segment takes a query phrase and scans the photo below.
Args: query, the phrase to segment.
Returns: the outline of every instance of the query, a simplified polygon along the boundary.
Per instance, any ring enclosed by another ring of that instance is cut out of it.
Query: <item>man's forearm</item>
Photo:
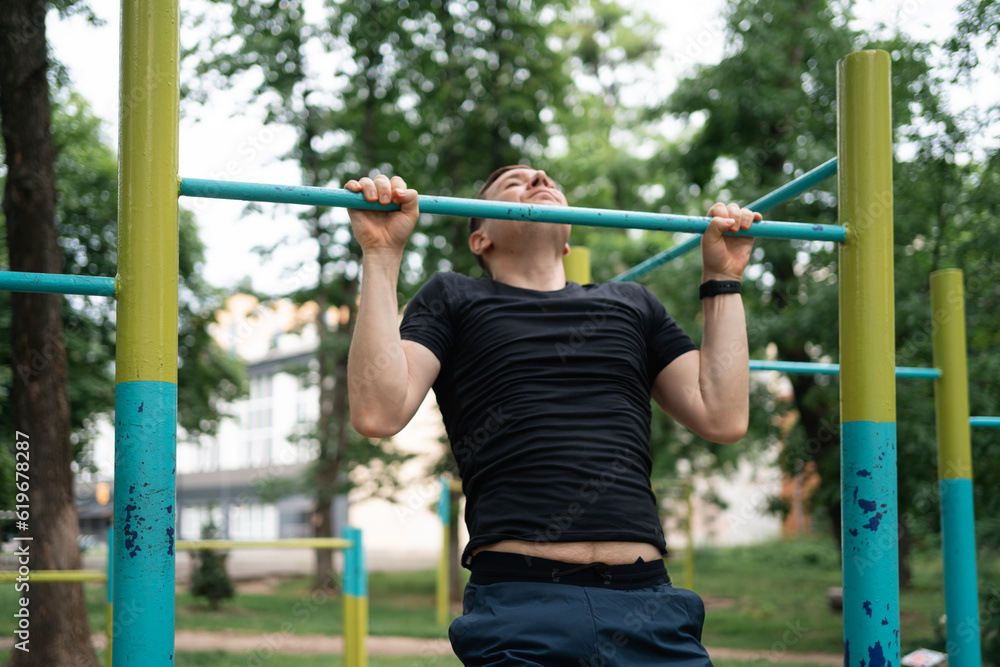
[[[748,350],[745,314],[741,296],[737,294],[722,294],[703,299],[704,331],[701,352],[700,389],[706,409],[718,419],[734,429],[745,430],[749,415]]]
[[[352,339],[348,362],[348,385],[352,419],[356,426],[390,418],[394,407],[402,406],[407,395],[408,379],[406,359],[402,349],[399,331],[397,289],[401,258],[394,255],[380,255],[373,257],[365,256],[362,261],[363,273],[358,317]]]

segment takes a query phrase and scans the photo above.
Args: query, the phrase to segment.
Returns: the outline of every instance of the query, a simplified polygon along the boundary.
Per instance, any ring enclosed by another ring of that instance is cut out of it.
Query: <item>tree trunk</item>
[[[331,333],[326,324],[328,304],[322,283],[316,296],[319,309],[317,317],[320,406],[317,432],[319,447],[316,495],[316,515],[315,536],[319,538],[333,537],[333,516],[332,503],[336,492],[339,469],[339,458],[332,425],[334,414],[334,374],[329,356],[329,340]],[[330,589],[334,581],[332,549],[315,549],[314,591],[324,591]],[[324,264],[320,258],[320,280],[322,280]]]
[[[910,551],[912,544],[912,537],[910,533],[910,527],[906,525],[905,521],[900,520],[898,524],[898,568],[899,584],[900,590],[910,590],[912,581],[912,570],[909,559]]]
[[[67,366],[63,336],[61,295],[12,294],[11,359],[14,370],[13,413],[15,428],[25,436],[17,439],[27,443],[28,507],[27,531],[22,528],[18,534],[32,539],[18,543],[28,550],[31,570],[81,570],[77,515],[74,501],[71,465],[73,458],[67,385]],[[11,270],[58,274],[62,269],[62,257],[57,244],[55,222],[54,148],[51,135],[44,0],[7,0],[0,15],[0,119],[8,169],[3,202]],[[19,596],[28,600],[27,652],[15,648],[7,664],[16,667],[54,667],[74,665],[98,667],[98,659],[90,643],[90,632],[82,586],[78,583],[32,583]]]

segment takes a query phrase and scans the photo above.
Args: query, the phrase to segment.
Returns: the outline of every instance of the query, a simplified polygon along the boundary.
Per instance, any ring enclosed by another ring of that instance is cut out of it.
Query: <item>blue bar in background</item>
[[[116,282],[114,278],[90,276],[77,276],[73,275],[9,272],[0,272],[0,290],[15,292],[47,293],[115,297]]]
[[[834,157],[777,189],[745,206],[754,211],[765,211],[786,202],[811,189],[821,182],[837,173],[837,158]]]
[[[777,371],[792,374],[811,374],[838,375],[840,371],[840,364],[827,363],[795,362],[756,360],[750,360],[749,367],[751,371]],[[941,373],[939,369],[931,368],[905,367],[896,367],[895,372],[897,378],[915,378],[932,379],[940,377]]]
[[[762,213],[801,194],[837,172],[837,158],[835,157],[749,204],[746,208]],[[644,261],[632,268],[614,277],[611,281],[617,282],[634,280],[658,267],[695,249],[700,245],[701,238],[692,238],[684,241]]]

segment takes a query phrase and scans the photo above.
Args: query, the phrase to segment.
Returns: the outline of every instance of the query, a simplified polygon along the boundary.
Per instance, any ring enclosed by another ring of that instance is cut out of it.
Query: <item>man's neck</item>
[[[551,261],[546,261],[542,258],[528,256],[526,257],[491,257],[490,270],[493,280],[515,287],[540,291],[554,291],[562,289],[566,286],[566,277],[561,258]]]

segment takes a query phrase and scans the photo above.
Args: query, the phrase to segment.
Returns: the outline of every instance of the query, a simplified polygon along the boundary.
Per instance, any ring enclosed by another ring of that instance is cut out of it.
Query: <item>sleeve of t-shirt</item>
[[[440,273],[430,279],[417,293],[405,308],[400,328],[401,339],[419,343],[431,351],[443,365],[446,361],[453,341],[452,311],[449,292],[445,281]]]
[[[652,382],[660,372],[675,359],[685,353],[697,349],[696,345],[669,314],[663,305],[643,286],[642,291],[648,314],[647,325],[647,358],[649,378]]]

